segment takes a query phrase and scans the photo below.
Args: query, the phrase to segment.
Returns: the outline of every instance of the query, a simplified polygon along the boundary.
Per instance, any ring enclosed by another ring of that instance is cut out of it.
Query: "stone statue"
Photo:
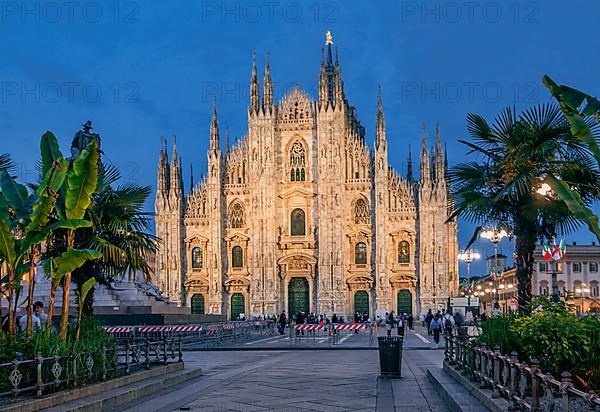
[[[86,148],[92,140],[96,139],[100,148],[100,135],[97,133],[91,133],[92,128],[92,122],[89,120],[82,125],[82,130],[77,131],[75,134],[71,144],[71,155],[73,159],[78,156],[82,150]]]

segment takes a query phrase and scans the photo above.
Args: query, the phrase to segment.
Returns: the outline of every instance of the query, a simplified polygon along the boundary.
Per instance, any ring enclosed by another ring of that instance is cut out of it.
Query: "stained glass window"
[[[302,209],[296,208],[291,213],[291,236],[303,236],[306,234],[305,223],[305,214]]]
[[[366,264],[367,262],[367,247],[365,243],[364,242],[360,242],[356,244],[355,249],[355,264]]]
[[[203,266],[203,260],[202,249],[199,247],[194,247],[192,251],[192,268],[202,268]]]
[[[406,241],[401,241],[398,246],[398,262],[401,263],[409,263],[410,261],[410,246],[408,242]]]
[[[364,199],[360,198],[355,203],[354,212],[354,216],[355,224],[368,224],[370,221],[370,217],[368,208],[367,203]]]
[[[242,228],[244,225],[244,212],[242,207],[240,203],[235,203],[230,207],[229,214],[229,228]]]
[[[290,181],[305,181],[306,175],[305,171],[306,165],[306,155],[304,147],[300,141],[297,141],[292,144],[290,151]]]
[[[243,267],[243,249],[239,246],[235,246],[232,250],[232,267],[237,268]]]

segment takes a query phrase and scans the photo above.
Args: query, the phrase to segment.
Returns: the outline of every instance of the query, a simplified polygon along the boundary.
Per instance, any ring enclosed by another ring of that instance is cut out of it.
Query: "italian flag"
[[[548,261],[552,260],[553,255],[549,244],[547,241],[543,244],[542,249],[542,255],[544,259],[544,260]]]

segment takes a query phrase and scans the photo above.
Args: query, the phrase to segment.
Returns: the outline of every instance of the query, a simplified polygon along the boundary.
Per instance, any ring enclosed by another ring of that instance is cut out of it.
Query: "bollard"
[[[517,388],[517,383],[518,361],[518,352],[512,351],[510,357],[510,386],[508,395],[509,401],[511,405],[510,409],[516,411],[518,407],[518,402],[514,398]]]

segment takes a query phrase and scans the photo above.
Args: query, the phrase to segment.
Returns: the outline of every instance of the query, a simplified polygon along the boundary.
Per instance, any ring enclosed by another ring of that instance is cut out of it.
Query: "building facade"
[[[230,147],[228,133],[225,134],[225,151],[221,150],[221,133],[215,104],[210,123],[207,175],[184,194],[181,160],[174,144],[170,161],[164,140],[159,157],[156,202],[156,234],[163,240],[156,258],[157,281],[163,292],[173,300],[192,307],[192,312],[223,314],[235,319],[240,315],[307,312],[348,315],[355,311],[377,313],[393,310],[414,313],[444,306],[449,296],[457,292],[458,280],[456,222],[446,222],[450,206],[445,175],[446,162],[437,125],[433,154],[428,150],[424,127],[420,160],[420,176],[414,179],[409,152],[407,176],[402,176],[390,167],[382,98],[379,92],[373,149],[366,143],[365,132],[345,94],[338,54],[328,37],[326,48],[322,49],[317,100],[296,87],[275,103],[268,55],[261,89],[255,61],[252,66],[247,134]]]
[[[534,272],[532,282],[532,292],[536,295],[552,295],[552,272],[556,268],[558,289],[561,296],[568,295],[572,298],[571,303],[575,305],[579,312],[600,312],[600,274],[599,270],[600,260],[600,247],[594,242],[590,245],[567,245],[566,258],[554,267],[554,264],[543,260],[541,247],[537,246],[535,252]]]

